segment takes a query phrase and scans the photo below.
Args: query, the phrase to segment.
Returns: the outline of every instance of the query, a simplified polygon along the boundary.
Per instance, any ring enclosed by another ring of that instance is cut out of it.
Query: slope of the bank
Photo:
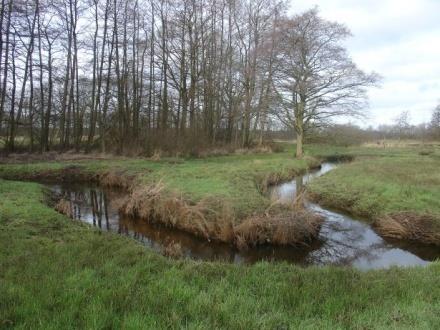
[[[428,154],[422,153],[417,149],[409,149],[398,154],[384,154],[380,157],[359,158],[353,163],[345,164],[310,183],[308,189],[310,197],[319,203],[326,206],[344,210],[371,220],[380,234],[394,238],[414,240],[425,243],[440,245],[440,150],[437,149]]]

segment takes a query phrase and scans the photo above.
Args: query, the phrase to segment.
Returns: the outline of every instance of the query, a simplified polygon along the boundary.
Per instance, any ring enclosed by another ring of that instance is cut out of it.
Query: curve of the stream
[[[303,265],[342,265],[351,266],[362,269],[385,268],[395,265],[400,266],[424,265],[433,260],[440,257],[440,248],[385,240],[375,233],[373,229],[365,222],[340,212],[324,208],[316,204],[306,201],[306,206],[325,217],[325,221],[321,229],[319,237],[311,246],[305,248],[270,246],[261,246],[245,251],[239,251],[229,245],[203,240],[181,231],[150,224],[120,215],[112,202],[122,193],[97,187],[78,185],[55,185],[50,187],[52,192],[71,201],[74,218],[105,230],[114,232],[132,237],[154,250],[161,251],[171,243],[179,244],[184,255],[193,259],[210,260],[218,260],[237,263],[253,263],[261,260],[276,261],[286,261]],[[270,198],[281,203],[292,203],[296,196],[297,191],[311,180],[326,173],[337,165],[333,163],[323,163],[319,170],[312,171],[291,181],[272,187],[269,191]]]

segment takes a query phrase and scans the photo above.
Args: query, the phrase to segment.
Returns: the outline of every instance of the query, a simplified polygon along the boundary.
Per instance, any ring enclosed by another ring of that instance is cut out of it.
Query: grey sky
[[[347,43],[347,47],[354,61],[363,69],[367,71],[375,71],[383,76],[382,88],[376,89],[371,89],[369,93],[370,99],[369,117],[367,121],[363,121],[363,125],[370,125],[388,124],[392,123],[398,114],[405,110],[410,111],[411,120],[413,124],[429,121],[432,110],[440,99],[440,0],[291,0],[291,12],[296,13],[306,10],[316,5],[324,18],[340,22],[348,26],[354,35]]]

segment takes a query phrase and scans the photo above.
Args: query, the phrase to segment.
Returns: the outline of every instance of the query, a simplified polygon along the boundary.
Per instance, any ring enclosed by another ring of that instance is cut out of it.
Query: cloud
[[[317,5],[322,16],[328,19],[343,23],[351,29],[353,36],[346,44],[353,59],[361,68],[367,71],[376,71],[384,77],[382,89],[369,89],[370,103],[370,113],[369,120],[364,125],[390,124],[401,111],[408,110],[411,115],[412,123],[417,124],[429,120],[432,110],[440,100],[440,1],[434,0],[405,1],[399,0],[371,0],[367,1],[347,0],[292,0],[291,12],[296,14]]]

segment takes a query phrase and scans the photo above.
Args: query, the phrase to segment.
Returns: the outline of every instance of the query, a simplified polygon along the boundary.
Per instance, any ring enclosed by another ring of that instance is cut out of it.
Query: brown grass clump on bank
[[[264,176],[255,180],[257,183],[257,187],[260,192],[264,194],[268,191],[269,187],[270,187],[277,184],[287,180],[296,176],[298,173],[296,170],[292,169],[285,173],[271,173]]]
[[[303,244],[309,241],[319,233],[321,218],[301,209],[295,211],[291,210],[256,216],[243,220],[237,218],[232,209],[224,200],[212,197],[208,197],[196,202],[189,201],[181,195],[168,191],[160,181],[150,185],[136,185],[136,175],[131,175],[124,171],[113,171],[97,173],[85,171],[81,166],[71,166],[60,169],[33,173],[26,173],[21,179],[50,182],[91,182],[98,183],[103,186],[119,188],[127,192],[127,196],[112,202],[123,215],[138,218],[152,223],[156,222],[169,227],[178,229],[208,240],[213,240],[233,244],[241,248],[263,244],[294,245]],[[262,183],[265,188],[274,183],[279,182],[288,175],[292,177],[298,174],[295,170],[288,173],[276,174],[266,177]],[[57,211],[71,217],[73,211],[69,201],[61,199],[56,206]]]
[[[397,213],[388,214],[378,218],[374,223],[375,229],[383,236],[391,238],[410,240],[426,244],[431,244],[440,246],[440,220],[435,217],[435,216],[427,214],[418,214],[411,212],[399,212]]]
[[[196,203],[191,203],[187,201],[182,197],[164,190],[164,185],[160,182],[151,185],[138,187],[122,202],[119,209],[122,213],[133,217],[137,217],[150,222],[157,222],[167,226],[179,229],[209,240],[213,239],[226,242],[230,240],[232,235],[231,232],[232,224],[227,221],[233,217],[228,216],[228,209],[225,207],[220,207],[220,203],[216,203],[206,199]]]
[[[70,201],[63,198],[57,202],[55,206],[55,210],[62,214],[63,214],[71,218],[73,217],[72,209]]]
[[[262,244],[289,245],[303,245],[314,239],[319,233],[320,227],[323,221],[322,217],[305,210],[279,209],[274,210],[267,214],[259,216],[253,216],[238,224],[233,212],[222,201],[211,198],[202,200],[196,203],[190,203],[182,197],[165,191],[163,183],[159,182],[153,185],[139,187],[133,190],[130,196],[126,197],[120,204],[119,210],[124,214],[132,217],[136,217],[149,222],[156,222],[166,226],[179,229],[205,239],[230,243],[241,249]]]
[[[162,252],[164,256],[165,256],[176,259],[181,258],[182,258],[184,254],[182,248],[182,247],[180,244],[173,241],[166,246]]]
[[[282,245],[290,245],[295,246],[304,245],[310,242],[318,236],[323,220],[321,216],[308,211],[287,211],[280,214],[258,216],[250,218],[246,220],[235,228],[236,239],[236,244],[238,248],[243,249],[253,246],[265,244]]]
[[[135,175],[129,175],[127,174],[123,171],[110,171],[102,173],[101,173],[98,178],[99,184],[108,187],[118,188],[126,190],[130,190],[133,185],[134,181],[136,177]]]

